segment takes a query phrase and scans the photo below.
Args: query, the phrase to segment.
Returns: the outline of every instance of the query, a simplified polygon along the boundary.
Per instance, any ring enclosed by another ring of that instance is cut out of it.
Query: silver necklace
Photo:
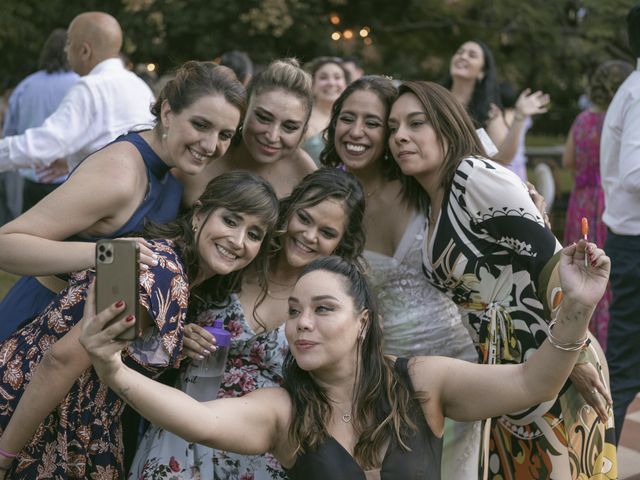
[[[348,423],[351,421],[352,417],[351,413],[350,412],[346,412],[342,415],[341,419],[342,417],[343,422]]]

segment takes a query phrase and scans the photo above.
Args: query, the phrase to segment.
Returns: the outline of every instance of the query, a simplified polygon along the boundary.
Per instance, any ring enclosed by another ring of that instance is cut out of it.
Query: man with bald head
[[[71,170],[88,155],[135,127],[140,127],[151,124],[153,120],[150,111],[153,95],[149,87],[139,77],[125,69],[119,57],[122,41],[122,31],[116,19],[110,15],[102,12],[86,12],[75,17],[69,25],[66,50],[70,67],[82,77],[67,93],[55,112],[48,117],[40,127],[28,129],[23,134],[0,139],[0,172],[25,167],[45,169],[57,159],[64,158]]]

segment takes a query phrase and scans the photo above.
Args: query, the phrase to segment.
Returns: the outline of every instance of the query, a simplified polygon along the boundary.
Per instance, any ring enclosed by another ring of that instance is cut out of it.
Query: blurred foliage
[[[11,86],[35,69],[40,48],[45,38],[53,28],[66,26],[76,13],[93,9],[107,11],[119,19],[126,33],[124,50],[134,62],[156,62],[160,74],[189,59],[212,59],[228,49],[244,50],[258,63],[263,64],[278,56],[297,56],[304,62],[318,55],[355,55],[361,57],[368,72],[387,74],[397,78],[441,80],[446,74],[450,57],[461,43],[472,38],[482,39],[493,48],[501,78],[509,80],[517,90],[530,86],[550,92],[554,108],[533,127],[537,133],[565,134],[577,111],[577,98],[585,91],[590,74],[601,61],[614,58],[632,60],[627,47],[624,18],[632,2],[624,0],[442,0],[239,0],[235,2],[215,0],[50,0],[1,0],[0,5],[0,86]],[[331,41],[331,33],[352,30],[353,39]],[[357,34],[365,26],[370,27],[369,45]],[[330,24],[331,15],[341,18],[338,25]]]

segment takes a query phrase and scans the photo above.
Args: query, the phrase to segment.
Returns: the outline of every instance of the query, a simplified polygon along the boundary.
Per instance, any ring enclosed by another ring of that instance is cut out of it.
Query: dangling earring
[[[192,227],[193,233],[196,234],[197,234],[198,228],[198,226],[194,224]]]
[[[167,138],[167,133],[165,132],[163,132],[161,137],[164,142]]]

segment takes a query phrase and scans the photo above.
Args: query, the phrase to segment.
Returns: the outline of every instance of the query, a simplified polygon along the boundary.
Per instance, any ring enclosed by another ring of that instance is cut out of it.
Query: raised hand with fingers
[[[158,266],[158,257],[156,253],[151,249],[151,244],[145,239],[141,237],[125,237],[121,240],[128,240],[137,242],[139,247],[139,261],[141,270],[147,270],[151,267]]]
[[[608,282],[611,264],[609,259],[604,252],[593,243],[589,243],[582,239],[577,243],[564,248],[560,261],[560,267],[559,271],[564,297],[568,297],[581,304],[592,308],[596,305],[604,293]],[[585,255],[588,260],[585,265]]]
[[[531,89],[527,88],[519,96],[515,106],[516,112],[516,120],[521,120],[528,116],[546,113],[548,111],[550,104],[550,99],[549,95],[542,92],[543,91],[538,91],[531,93]]]

